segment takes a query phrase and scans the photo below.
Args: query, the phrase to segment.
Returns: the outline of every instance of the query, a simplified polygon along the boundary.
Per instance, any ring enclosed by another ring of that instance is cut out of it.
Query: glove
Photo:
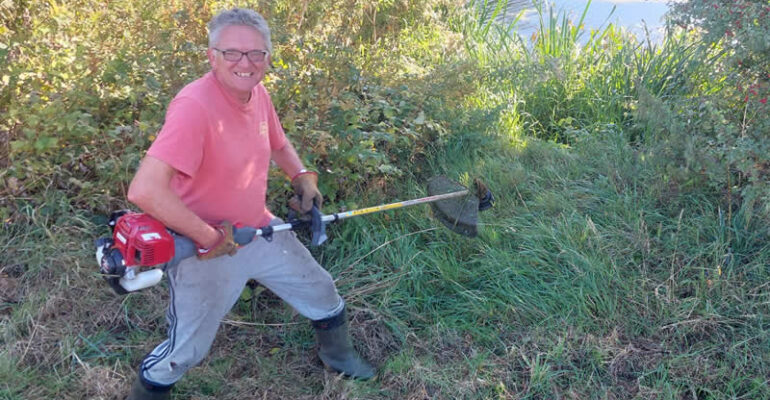
[[[237,245],[234,241],[233,236],[233,227],[229,222],[225,221],[220,225],[213,227],[218,230],[220,234],[220,239],[212,246],[208,249],[198,247],[196,257],[201,260],[207,260],[215,258],[225,254],[232,256],[237,252]]]
[[[323,202],[323,197],[317,187],[318,177],[317,173],[310,171],[302,171],[292,178],[291,184],[295,192],[295,196],[289,202],[290,207],[303,214],[310,212],[314,203],[320,209]]]

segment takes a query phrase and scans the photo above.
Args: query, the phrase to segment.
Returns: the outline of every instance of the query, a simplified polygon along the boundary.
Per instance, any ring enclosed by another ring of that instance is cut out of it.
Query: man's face
[[[262,62],[252,62],[247,55],[243,55],[239,61],[227,61],[221,51],[236,50],[243,52],[258,50],[267,51],[266,45],[264,40],[257,30],[250,27],[237,25],[223,28],[220,32],[215,48],[209,48],[207,53],[214,75],[227,91],[243,102],[249,101],[251,90],[264,78],[266,69],[269,62],[269,53]]]

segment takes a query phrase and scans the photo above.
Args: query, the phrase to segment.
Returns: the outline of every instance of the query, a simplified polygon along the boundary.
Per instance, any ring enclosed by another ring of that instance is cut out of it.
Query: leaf
[[[396,114],[393,108],[389,107],[387,107],[383,109],[383,115],[388,119],[392,119],[394,118]]]
[[[30,146],[28,141],[19,140],[15,140],[10,142],[11,151],[14,152],[20,152],[24,151],[29,150]]]
[[[416,118],[415,117],[414,123],[417,125],[421,125],[425,123],[425,115],[424,111],[420,111],[420,112]]]
[[[84,182],[73,177],[70,177],[68,180],[69,183],[81,189],[86,189],[91,187],[93,185],[89,182]]]
[[[58,142],[58,138],[48,137],[40,137],[34,144],[34,148],[39,151],[44,151],[57,146]]]
[[[403,171],[402,171],[398,168],[392,165],[383,164],[378,167],[378,170],[383,173],[389,175],[401,176],[403,175]]]
[[[150,75],[145,80],[147,87],[156,91],[161,89],[161,85],[158,81],[154,76]]]

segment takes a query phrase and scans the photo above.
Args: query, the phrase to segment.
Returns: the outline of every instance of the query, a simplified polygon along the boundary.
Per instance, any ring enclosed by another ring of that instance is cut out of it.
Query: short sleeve
[[[278,116],[269,94],[261,83],[258,87],[265,99],[265,103],[268,127],[268,130],[271,150],[278,150],[284,147],[288,141],[286,137]]]
[[[164,124],[156,139],[151,146],[147,154],[165,162],[178,171],[190,177],[194,177],[202,162],[204,146],[208,129],[208,117],[202,106],[192,99],[184,97],[177,97],[169,104]]]

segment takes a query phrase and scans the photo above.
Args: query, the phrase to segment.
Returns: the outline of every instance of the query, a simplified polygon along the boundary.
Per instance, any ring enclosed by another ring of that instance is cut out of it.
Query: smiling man
[[[270,243],[261,238],[239,248],[232,239],[232,225],[257,227],[282,223],[266,207],[267,176],[271,158],[290,178],[297,197],[292,205],[305,214],[315,205],[321,206],[322,196],[317,187],[317,174],[306,170],[284,133],[267,91],[261,83],[269,63],[271,48],[270,31],[263,17],[251,10],[233,9],[219,13],[209,24],[209,48],[207,52],[212,71],[182,89],[169,105],[163,127],[142,162],[129,188],[128,199],[177,233],[191,238],[198,246],[198,256],[165,268],[169,278],[170,300],[167,314],[168,338],[144,358],[128,399],[167,399],[172,387],[188,369],[199,363],[208,352],[221,321],[236,301],[248,280],[255,279],[312,321],[319,344],[319,356],[326,366],[350,377],[365,379],[374,376],[375,370],[356,353],[349,338],[343,303],[331,277],[313,258],[292,232],[277,232]]]

